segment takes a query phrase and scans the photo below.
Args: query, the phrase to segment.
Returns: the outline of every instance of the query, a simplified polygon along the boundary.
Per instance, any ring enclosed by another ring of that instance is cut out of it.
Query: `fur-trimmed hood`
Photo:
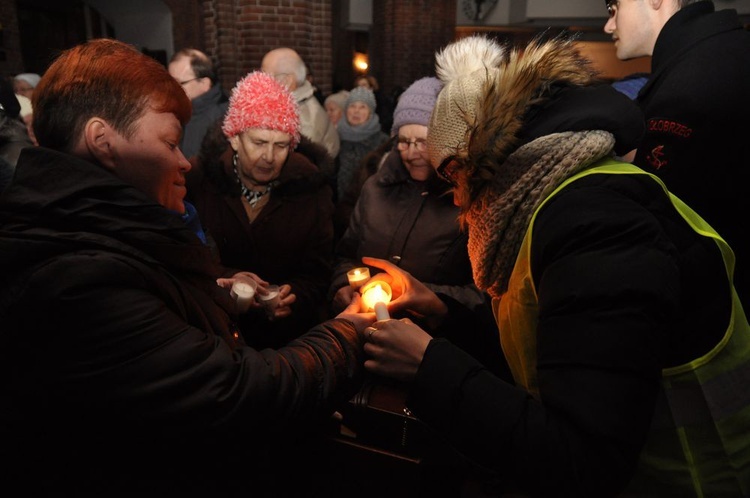
[[[582,57],[571,40],[558,37],[548,41],[537,39],[524,48],[515,48],[510,51],[507,61],[497,73],[497,77],[487,79],[479,99],[475,125],[471,128],[466,159],[471,177],[477,171],[481,177],[492,176],[508,157],[524,140],[526,122],[537,118],[547,102],[564,86],[587,86],[596,82],[597,74],[587,60]]]
[[[512,49],[495,65],[479,73],[465,60],[452,59],[444,54],[460,54],[465,58],[472,58],[471,46],[478,46],[475,40],[470,46],[464,38],[454,45],[466,44],[465,51],[449,46],[441,54],[439,76],[449,75],[455,81],[474,79],[481,73],[483,84],[476,87],[474,99],[462,95],[462,106],[456,106],[439,100],[457,100],[454,96],[441,93],[431,120],[431,127],[442,119],[449,121],[460,115],[468,128],[464,136],[453,140],[457,145],[451,156],[456,162],[456,178],[460,187],[456,192],[460,205],[466,209],[486,183],[498,174],[509,155],[522,145],[542,136],[568,131],[603,130],[615,135],[615,153],[622,154],[635,148],[645,129],[644,117],[636,104],[600,79],[596,70],[577,48],[574,37],[565,34],[550,38],[537,37],[526,46]],[[452,110],[454,115],[437,116],[438,109]],[[461,66],[472,68],[473,72],[459,76]],[[485,57],[486,47],[482,47],[474,56]],[[431,131],[428,140],[436,137]]]

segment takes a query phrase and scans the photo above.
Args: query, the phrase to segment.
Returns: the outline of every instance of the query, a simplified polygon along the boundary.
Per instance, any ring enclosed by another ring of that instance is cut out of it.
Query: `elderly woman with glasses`
[[[428,77],[415,81],[401,96],[394,113],[391,148],[384,156],[377,171],[366,180],[358,198],[347,229],[336,246],[336,259],[330,293],[333,300],[333,311],[343,309],[351,302],[354,291],[348,284],[347,271],[362,266],[361,257],[366,256],[388,260],[422,281],[446,302],[459,309],[453,316],[471,320],[475,327],[450,327],[457,333],[451,338],[487,361],[487,366],[501,369],[499,361],[502,356],[490,309],[488,296],[474,285],[467,248],[468,234],[460,229],[458,221],[459,209],[453,202],[450,185],[439,178],[432,167],[426,145],[429,118],[443,84],[436,78]],[[435,333],[439,334],[444,325],[426,324]]]

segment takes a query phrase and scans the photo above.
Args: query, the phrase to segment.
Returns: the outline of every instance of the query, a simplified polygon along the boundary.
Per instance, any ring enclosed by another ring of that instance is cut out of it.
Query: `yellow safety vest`
[[[545,199],[534,214],[523,241],[506,292],[501,298],[493,300],[493,307],[500,334],[503,350],[517,383],[538,397],[536,365],[536,332],[538,321],[538,300],[530,265],[531,236],[536,216],[542,206],[571,182],[591,174],[642,174],[650,176],[661,185],[680,214],[697,233],[715,240],[722,253],[733,298],[730,322],[723,338],[710,352],[685,364],[662,370],[661,389],[647,442],[641,454],[635,475],[623,496],[750,497],[750,326],[733,285],[734,254],[725,241],[696,213],[668,191],[659,179],[635,166],[606,158],[594,166],[569,178]]]

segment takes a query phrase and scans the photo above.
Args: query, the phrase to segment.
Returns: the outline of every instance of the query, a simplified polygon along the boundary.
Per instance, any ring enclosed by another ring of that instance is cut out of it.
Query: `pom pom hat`
[[[248,129],[255,128],[284,132],[290,135],[292,150],[300,141],[299,129],[300,125],[298,106],[292,95],[285,87],[269,74],[258,71],[254,71],[239,81],[232,91],[227,112],[223,124],[222,129],[227,139],[237,135]]]
[[[400,96],[394,112],[394,118],[391,133],[393,135],[397,134],[399,128],[405,125],[414,124],[425,126],[429,126],[430,117],[438,95],[444,84],[439,79],[432,77],[426,77],[413,82]]]
[[[505,48],[493,40],[479,35],[475,35],[455,41],[436,54],[436,74],[445,85],[438,97],[430,119],[428,138],[428,149],[433,166],[439,166],[446,158],[454,156],[466,148],[470,130],[476,119],[477,110],[485,83],[499,74],[499,66],[504,62],[506,55]]]

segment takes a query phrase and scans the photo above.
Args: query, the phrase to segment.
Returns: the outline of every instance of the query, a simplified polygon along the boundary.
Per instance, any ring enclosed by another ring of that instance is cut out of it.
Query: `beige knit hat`
[[[459,155],[467,149],[469,132],[475,121],[478,103],[484,86],[488,79],[497,77],[500,65],[506,57],[505,49],[494,40],[480,35],[463,38],[446,46],[443,50],[436,54],[436,74],[445,84],[437,99],[430,121],[427,142],[429,155],[435,168],[447,158]]]

